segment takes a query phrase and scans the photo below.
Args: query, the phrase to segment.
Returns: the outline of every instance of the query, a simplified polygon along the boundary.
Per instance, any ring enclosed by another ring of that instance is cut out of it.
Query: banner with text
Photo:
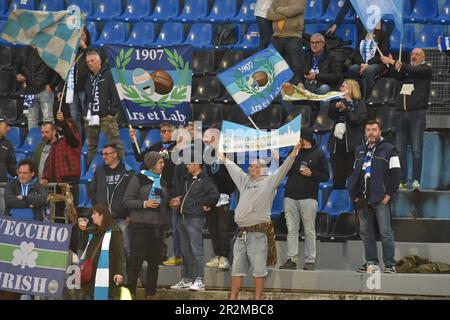
[[[247,152],[263,150],[276,149],[295,145],[300,141],[301,125],[301,115],[300,115],[279,129],[267,131],[258,130],[227,121],[223,121],[219,146],[219,152],[227,153],[240,152]]]
[[[68,252],[72,229],[72,225],[46,223],[33,220],[18,220],[3,216],[0,219],[0,290],[11,291],[31,295],[39,295],[58,298],[63,296],[64,282],[68,260]]]
[[[129,123],[133,125],[152,125],[167,122],[175,124],[185,124],[189,121],[190,109],[192,74],[191,64],[194,49],[190,46],[173,46],[162,48],[152,48],[121,46],[112,46],[106,45],[105,50],[111,66],[112,73],[124,111]]]

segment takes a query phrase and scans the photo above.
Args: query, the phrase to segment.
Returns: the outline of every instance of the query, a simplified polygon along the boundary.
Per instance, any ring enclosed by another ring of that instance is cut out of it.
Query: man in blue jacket
[[[360,228],[360,236],[364,245],[366,263],[357,269],[358,272],[378,271],[378,255],[374,229],[375,217],[378,222],[382,243],[384,269],[384,273],[396,273],[394,256],[395,250],[394,236],[391,223],[390,201],[399,188],[401,173],[399,156],[394,146],[384,140],[381,136],[381,126],[376,120],[369,120],[364,128],[367,140],[366,144],[358,147],[355,152],[354,170],[349,179],[348,188],[350,196],[354,201],[359,214]]]

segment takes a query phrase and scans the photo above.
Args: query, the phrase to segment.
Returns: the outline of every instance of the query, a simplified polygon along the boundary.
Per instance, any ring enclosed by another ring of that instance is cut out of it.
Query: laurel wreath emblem
[[[151,107],[174,108],[176,105],[186,101],[189,79],[189,62],[184,61],[181,55],[180,56],[175,48],[172,52],[168,49],[164,48],[168,62],[175,67],[178,77],[177,85],[172,90],[169,94],[162,97],[157,101],[153,100],[150,96],[138,90],[134,87],[129,85],[125,77],[125,67],[130,63],[132,54],[134,49],[131,48],[125,52],[122,48],[119,54],[116,58],[116,70],[115,68],[116,76],[122,87],[125,97],[133,102],[138,104],[143,107]]]
[[[250,95],[256,98],[265,99],[263,92],[272,92],[274,88],[274,81],[275,75],[273,66],[268,60],[260,58],[253,61],[254,69],[255,71],[260,68],[267,73],[268,77],[268,85],[262,92],[258,91],[251,87],[247,84],[245,79],[240,71],[236,70],[233,76],[235,80],[236,85],[241,91]]]

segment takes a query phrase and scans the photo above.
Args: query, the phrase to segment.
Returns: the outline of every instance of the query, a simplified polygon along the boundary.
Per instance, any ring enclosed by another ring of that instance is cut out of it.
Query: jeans
[[[71,117],[76,123],[78,127],[79,132],[81,133],[81,121],[83,112],[85,108],[85,106],[83,105],[85,97],[85,93],[86,92],[83,91],[79,92],[74,92],[73,102],[69,105],[69,108]]]
[[[173,240],[173,246],[174,254],[172,254],[176,257],[180,257],[182,256],[180,240],[180,234],[178,222],[181,218],[181,216],[179,212],[175,209],[173,209],[172,214],[172,220]]]
[[[317,200],[313,199],[296,200],[286,197],[284,201],[285,214],[288,231],[287,242],[287,257],[294,262],[298,262],[298,254],[300,219],[300,217],[304,226],[305,238],[305,263],[315,263],[316,253],[316,238],[315,221],[318,208],[318,204]]]
[[[301,60],[303,57],[302,39],[297,37],[272,37],[272,43],[275,48],[286,61],[288,64],[291,70],[295,71],[299,68],[301,64]]]
[[[334,154],[332,149],[330,155],[330,159],[332,168],[333,178],[333,189],[345,189],[346,185],[346,181],[353,171],[353,166],[355,159],[354,150],[347,152],[345,143],[340,143],[336,141],[336,151]],[[347,138],[344,136],[344,140]],[[334,139],[338,140],[337,138]],[[330,133],[333,134],[333,132]]]
[[[38,94],[35,95],[34,100],[32,105],[29,109],[28,116],[28,129],[38,127],[40,112],[42,112],[44,122],[54,122],[53,109],[53,104],[54,96],[53,92],[48,92],[44,90]]]
[[[127,270],[127,266],[129,262],[130,250],[129,238],[128,225],[125,219],[118,218],[114,219],[114,220],[119,227],[121,231],[123,236],[124,254],[125,259],[124,262],[124,270]],[[126,278],[127,278],[125,274],[124,279],[125,284],[127,282]]]
[[[377,75],[381,75],[385,68],[384,64],[373,64],[368,66],[365,70],[361,76],[359,73],[360,66],[356,64],[352,66],[348,69],[349,78],[358,79],[362,76],[364,86],[364,97],[367,99],[370,95],[375,84],[375,78]]]
[[[359,209],[360,235],[364,245],[366,262],[372,262],[378,264],[378,254],[374,228],[375,220],[375,216],[378,223],[382,243],[383,259],[384,265],[389,267],[391,266],[395,266],[396,262],[394,259],[395,250],[394,235],[391,225],[391,217],[390,206],[380,203],[376,204],[362,204],[362,209]],[[364,202],[366,200],[359,200]]]
[[[232,276],[237,277],[241,277],[246,276],[249,269],[252,270],[253,277],[264,277],[268,274],[266,266],[268,251],[268,240],[266,234],[259,232],[246,232],[240,237],[236,237],[233,250],[233,255]]]
[[[204,257],[203,234],[203,227],[205,222],[205,218],[191,218],[181,217],[178,222],[180,234],[180,240],[183,258],[183,267],[182,278],[189,280],[194,280],[198,278],[204,279]]]
[[[0,216],[5,214],[5,205],[4,196],[5,188],[1,187],[0,190]]]
[[[273,29],[272,26],[273,22],[270,20],[257,16],[256,15],[256,20],[258,25],[260,37],[260,44],[258,48],[258,51],[267,48],[270,43],[272,40]]]
[[[417,110],[408,112],[398,111],[396,113],[396,146],[399,153],[402,172],[402,183],[406,183],[408,179],[407,172],[407,145],[411,143],[413,156],[413,180],[417,180],[420,181],[422,169],[422,160],[423,144],[424,132],[426,128],[426,110]]]

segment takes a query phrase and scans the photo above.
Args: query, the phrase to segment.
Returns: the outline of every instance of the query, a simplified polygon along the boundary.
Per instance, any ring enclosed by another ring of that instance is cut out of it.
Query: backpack
[[[237,43],[236,32],[235,28],[236,28],[234,24],[225,24],[218,27],[216,34],[214,38],[214,45],[219,46],[228,45]]]

